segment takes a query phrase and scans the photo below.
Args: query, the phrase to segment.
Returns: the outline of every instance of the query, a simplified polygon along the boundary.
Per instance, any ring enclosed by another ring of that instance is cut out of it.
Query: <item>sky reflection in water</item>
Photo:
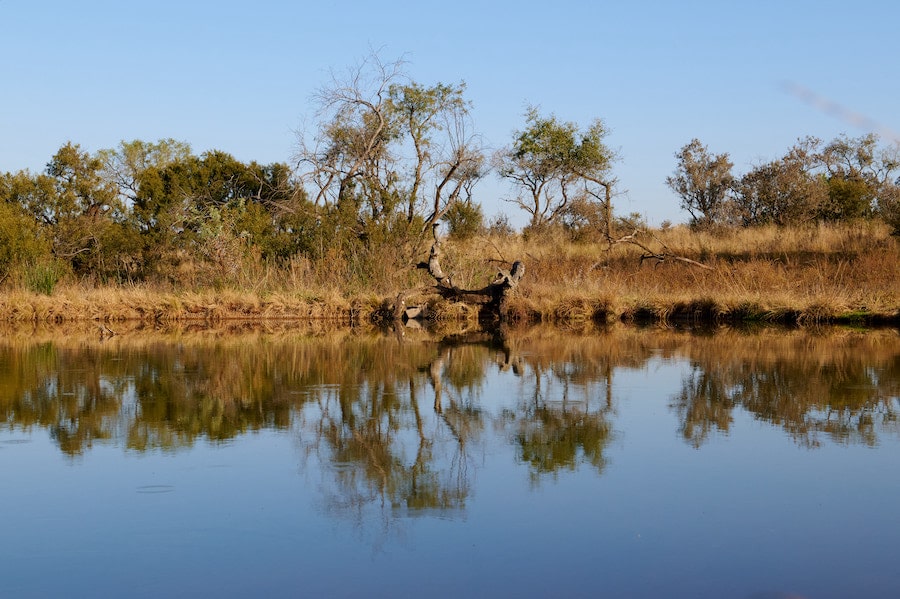
[[[897,596],[900,580],[893,562],[900,548],[900,483],[895,475],[900,401],[900,339],[895,331],[782,331],[696,333],[618,327],[589,335],[542,329],[496,336],[473,333],[438,338],[410,331],[405,337],[344,331],[313,335],[291,331],[132,333],[98,343],[83,335],[11,334],[0,345],[0,464],[4,477],[0,596],[159,596],[438,595],[749,597],[761,592],[808,597]]]

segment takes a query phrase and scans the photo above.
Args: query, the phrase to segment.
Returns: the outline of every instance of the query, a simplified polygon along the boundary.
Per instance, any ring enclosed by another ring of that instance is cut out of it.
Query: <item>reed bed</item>
[[[783,228],[727,229],[700,233],[681,226],[638,234],[642,245],[572,242],[560,234],[526,238],[521,235],[482,236],[464,241],[445,241],[443,265],[460,287],[477,288],[492,280],[498,269],[522,259],[527,274],[507,306],[510,321],[563,323],[627,321],[759,322],[804,323],[845,322],[900,324],[900,243],[881,222]],[[370,258],[380,268],[350,275],[338,257],[330,256],[327,265],[298,259],[284,266],[250,264],[235,280],[206,287],[173,283],[99,285],[84,281],[62,280],[48,295],[8,282],[0,294],[0,318],[8,322],[211,322],[249,320],[296,320],[344,323],[366,322],[385,300],[404,292],[408,305],[424,305],[427,318],[440,322],[477,320],[477,309],[439,301],[427,291],[432,282],[425,272],[411,267],[424,256],[401,256],[394,246]]]

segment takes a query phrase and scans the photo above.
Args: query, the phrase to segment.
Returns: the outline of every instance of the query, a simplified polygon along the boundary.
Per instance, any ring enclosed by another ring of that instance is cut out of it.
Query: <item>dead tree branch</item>
[[[427,262],[420,262],[416,267],[427,271],[435,281],[435,285],[430,287],[430,291],[447,300],[480,306],[480,318],[488,320],[505,321],[505,314],[506,302],[509,295],[518,285],[525,273],[525,265],[520,261],[515,261],[509,270],[500,269],[492,282],[482,288],[474,289],[463,289],[454,284],[451,276],[443,271],[440,261],[442,254],[437,224],[433,228],[434,241],[429,252],[429,258]]]
[[[632,233],[614,239],[608,236],[607,239],[610,249],[619,244],[630,244],[638,247],[644,252],[639,259],[642,264],[646,260],[655,260],[657,265],[667,261],[676,261],[681,262],[707,270],[714,271],[714,268],[691,259],[677,254],[671,251],[666,244],[653,235],[641,229],[634,229]],[[663,249],[658,251],[653,249],[646,243],[637,238],[642,235],[650,237],[654,241],[660,245]]]

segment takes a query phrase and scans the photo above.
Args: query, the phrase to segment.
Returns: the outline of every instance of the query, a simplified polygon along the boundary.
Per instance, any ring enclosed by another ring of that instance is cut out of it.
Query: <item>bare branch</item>
[[[638,229],[634,229],[632,233],[623,236],[616,239],[608,238],[609,249],[618,244],[630,244],[636,246],[645,252],[640,258],[641,264],[646,260],[656,260],[658,264],[669,260],[678,261],[710,271],[714,271],[714,268],[683,256],[676,254],[669,249],[661,240],[645,231]],[[648,236],[654,241],[661,245],[663,249],[659,251],[652,249],[649,245],[638,239],[640,235]]]

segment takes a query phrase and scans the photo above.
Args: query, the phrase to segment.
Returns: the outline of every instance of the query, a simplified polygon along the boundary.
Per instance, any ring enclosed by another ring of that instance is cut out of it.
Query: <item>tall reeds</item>
[[[477,288],[486,285],[500,269],[522,259],[528,272],[508,306],[510,320],[577,323],[582,321],[645,320],[821,322],[829,321],[900,322],[900,241],[880,222],[863,222],[791,228],[768,227],[699,232],[680,226],[640,234],[641,246],[626,242],[616,244],[571,242],[563,236],[479,235],[463,241],[445,240],[443,266],[458,287]],[[7,321],[211,321],[249,319],[330,320],[344,322],[365,320],[386,299],[405,293],[407,304],[429,304],[426,313],[436,320],[472,319],[477,314],[472,309],[438,302],[427,291],[433,280],[412,265],[425,258],[387,243],[364,256],[328,252],[317,260],[298,256],[282,264],[251,259],[229,275],[210,280],[186,275],[140,284],[102,284],[54,274],[53,285],[41,285],[23,276],[5,281],[0,296],[0,318]]]

